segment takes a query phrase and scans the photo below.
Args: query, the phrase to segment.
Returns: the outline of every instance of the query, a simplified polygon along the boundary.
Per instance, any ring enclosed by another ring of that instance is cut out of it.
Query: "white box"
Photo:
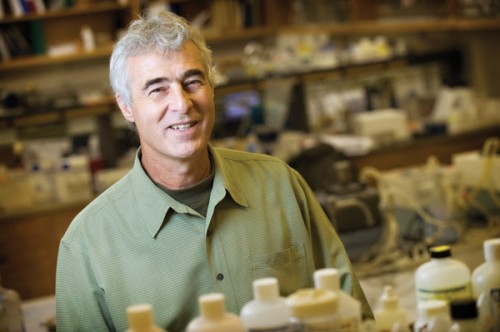
[[[409,140],[411,137],[407,122],[407,116],[404,111],[393,109],[387,109],[383,110],[378,110],[356,114],[354,117],[353,125],[355,134],[362,136],[371,137],[377,145],[382,145]]]

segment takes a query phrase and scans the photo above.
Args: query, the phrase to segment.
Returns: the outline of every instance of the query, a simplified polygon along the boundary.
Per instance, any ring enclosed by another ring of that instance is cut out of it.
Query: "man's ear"
[[[119,94],[115,94],[115,98],[118,105],[122,114],[127,121],[132,123],[135,122],[131,108],[124,102]]]

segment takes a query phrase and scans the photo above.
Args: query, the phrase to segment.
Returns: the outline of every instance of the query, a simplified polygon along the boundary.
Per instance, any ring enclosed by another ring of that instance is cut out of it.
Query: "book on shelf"
[[[41,55],[46,53],[46,46],[44,30],[43,23],[41,20],[34,20],[30,22],[29,23],[31,38],[31,43],[34,54]]]
[[[11,55],[8,47],[6,43],[6,41],[4,37],[3,31],[0,31],[0,54],[2,61],[7,61],[11,59]]]
[[[27,5],[29,11],[26,13],[31,13],[42,14],[46,12],[45,3],[44,4],[43,0],[23,0],[21,1],[26,1]]]
[[[30,55],[34,53],[31,47],[26,38],[17,26],[12,25],[2,30],[2,34],[9,50],[12,58],[16,57]]]
[[[24,14],[24,10],[22,4],[20,0],[9,0],[9,3],[11,15],[12,15],[15,17],[23,16]]]
[[[217,30],[221,31],[229,29],[237,29],[242,27],[242,20],[240,6],[239,1],[235,0],[216,0],[212,2],[211,13],[211,18],[210,23],[212,27]]]

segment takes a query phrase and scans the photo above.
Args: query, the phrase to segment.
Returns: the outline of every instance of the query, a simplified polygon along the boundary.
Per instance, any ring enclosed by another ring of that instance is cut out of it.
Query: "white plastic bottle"
[[[453,325],[450,315],[450,311],[449,306],[447,302],[443,300],[429,300],[418,303],[418,317],[414,325],[414,332],[449,332]]]
[[[199,297],[200,316],[192,320],[188,325],[185,332],[244,332],[245,330],[243,324],[238,316],[232,313],[226,312],[225,307],[225,296],[221,293],[209,293]]]
[[[307,332],[311,331],[318,332],[336,332],[340,331],[340,326],[338,316],[338,298],[336,292],[326,289],[321,289],[308,288],[304,289],[300,289],[287,297],[286,301],[291,311],[291,331]]]
[[[374,313],[378,332],[392,332],[399,331],[397,332],[409,331],[409,327],[406,310],[399,306],[399,298],[396,294],[392,286],[386,285],[384,289],[379,301],[380,307]]]
[[[319,269],[314,272],[314,282],[315,288],[326,289],[333,291],[337,294],[339,306],[338,312],[340,325],[340,331],[345,332],[356,332],[360,330],[361,323],[362,321],[361,306],[360,302],[350,295],[340,289],[340,274],[337,268],[325,268],[323,269]]]
[[[479,316],[486,328],[490,331],[500,332],[500,238],[495,238],[484,241],[483,246],[485,261],[474,270],[472,274],[472,284],[473,294],[477,301],[479,312]]]
[[[471,287],[471,276],[470,269],[461,261],[451,258],[451,250],[449,246],[443,245],[444,246],[431,247],[430,252],[431,260],[419,266],[416,271],[415,278],[416,294],[418,302],[435,299],[450,301],[455,299],[468,298],[472,296]]]
[[[260,331],[289,332],[290,310],[286,303],[285,298],[280,296],[279,291],[279,281],[275,278],[262,278],[254,280],[253,285],[253,293],[254,299],[244,305],[240,313],[240,317],[246,330],[250,332]]]
[[[152,304],[135,304],[127,307],[127,314],[129,329],[125,332],[166,332],[166,330],[159,327],[155,324],[153,319]]]

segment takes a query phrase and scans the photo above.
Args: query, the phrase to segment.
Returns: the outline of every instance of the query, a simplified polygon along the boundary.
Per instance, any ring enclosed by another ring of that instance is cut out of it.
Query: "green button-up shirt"
[[[341,287],[362,301],[365,316],[371,316],[371,311],[358,282],[352,272],[348,256],[330,222],[302,177],[282,160],[264,155],[209,147],[216,170],[206,217],[173,199],[152,181],[142,168],[138,155],[130,172],[92,202],[76,216],[60,243],[56,287],[57,331],[123,331],[127,329],[126,307],[133,304],[152,303],[155,323],[171,332],[183,331],[189,322],[198,315],[198,297],[209,292],[222,292],[225,296],[225,303],[228,311],[238,314],[244,304],[252,299],[252,281],[257,278],[273,276],[278,278],[282,296],[287,296],[300,288],[313,287],[313,270],[324,267],[337,267],[343,274]]]

